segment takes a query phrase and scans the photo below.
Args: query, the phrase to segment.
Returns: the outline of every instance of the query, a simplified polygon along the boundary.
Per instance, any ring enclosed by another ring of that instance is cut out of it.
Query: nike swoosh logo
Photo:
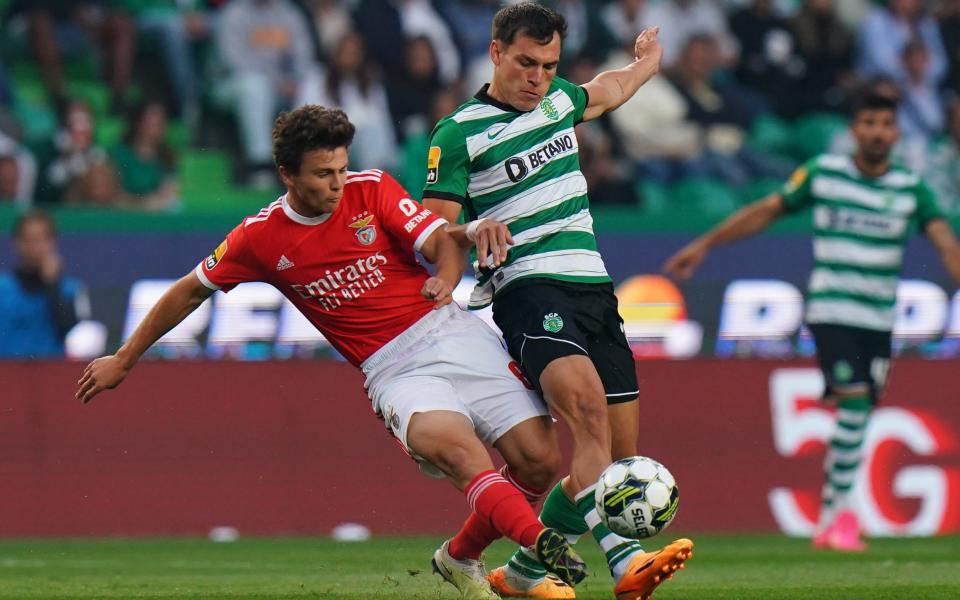
[[[639,567],[633,571],[634,574],[638,574],[650,567],[655,561],[659,555],[663,551],[661,550],[655,553],[649,560]]]
[[[488,131],[487,134],[488,140],[492,140],[496,138],[506,127],[506,125],[503,125],[498,128],[494,131]]]

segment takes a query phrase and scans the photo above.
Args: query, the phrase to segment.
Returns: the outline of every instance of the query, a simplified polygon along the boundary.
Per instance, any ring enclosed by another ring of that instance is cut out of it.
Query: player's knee
[[[559,452],[545,451],[525,455],[522,464],[510,465],[511,470],[519,481],[532,488],[539,489],[546,489],[552,484],[561,468],[562,457]]]
[[[838,405],[848,408],[865,410],[871,406],[873,401],[872,392],[867,385],[850,385],[841,387],[834,387],[832,391],[833,398]]]
[[[485,453],[480,445],[479,450],[471,444],[452,442],[437,445],[421,455],[425,459],[446,474],[456,480],[470,480],[470,475],[482,468],[478,466],[484,463]]]

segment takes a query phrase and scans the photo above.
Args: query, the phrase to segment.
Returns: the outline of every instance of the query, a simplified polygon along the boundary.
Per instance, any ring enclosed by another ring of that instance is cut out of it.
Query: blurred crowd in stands
[[[276,112],[308,102],[343,107],[359,129],[351,153],[352,169],[376,167],[392,171],[415,197],[422,190],[429,134],[434,123],[472,95],[488,78],[491,19],[502,2],[485,0],[0,0],[3,16],[0,49],[0,202],[20,205],[99,205],[154,211],[184,210],[182,156],[199,152],[228,153],[235,186],[266,190],[278,189],[271,158],[271,128]],[[605,118],[579,126],[582,165],[594,204],[632,205],[659,212],[684,204],[720,213],[777,186],[799,162],[822,150],[850,150],[844,114],[852,94],[867,86],[900,99],[903,139],[896,151],[898,159],[927,175],[945,208],[957,215],[960,195],[960,0],[554,0],[570,24],[559,74],[579,84],[631,60],[634,39],[645,26],[660,25],[665,69],[625,105]]]

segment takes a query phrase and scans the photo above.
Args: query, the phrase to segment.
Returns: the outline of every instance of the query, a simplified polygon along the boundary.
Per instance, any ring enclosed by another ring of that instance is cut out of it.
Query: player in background
[[[594,489],[600,474],[614,459],[636,455],[639,430],[638,390],[635,361],[624,334],[612,283],[597,248],[584,178],[580,170],[575,124],[599,117],[623,104],[658,71],[662,52],[656,27],[644,31],[635,42],[635,61],[621,69],[604,72],[582,87],[555,76],[567,23],[559,13],[535,3],[525,2],[501,9],[494,17],[490,57],[494,66],[492,80],[471,99],[437,124],[432,134],[424,204],[451,223],[448,230],[464,249],[475,245],[480,279],[471,299],[471,309],[493,304],[493,318],[503,333],[510,352],[551,407],[570,425],[575,446],[569,475],[550,492],[541,511],[541,520],[575,540],[589,531],[604,551],[619,600],[646,598],[692,554],[692,541],[681,539],[658,552],[646,553],[637,541],[616,536],[601,521],[594,507]],[[575,591],[552,580],[529,548],[520,548],[505,566],[490,573],[490,582],[503,596],[572,599]],[[467,224],[454,225],[465,210]],[[485,535],[478,525],[476,536]]]
[[[876,95],[864,95],[854,106],[851,129],[858,146],[853,156],[819,155],[800,167],[781,190],[740,209],[721,224],[684,247],[665,263],[664,271],[683,280],[691,276],[712,248],[757,234],[783,215],[812,207],[814,268],[809,280],[805,321],[815,340],[819,365],[826,382],[824,398],[837,404],[836,426],[827,449],[821,515],[813,546],[844,551],[865,550],[858,519],[849,499],[861,460],[861,450],[871,411],[880,400],[889,370],[897,288],[904,247],[913,224],[935,245],[951,278],[960,283],[960,246],[925,183],[914,173],[891,163],[890,152],[899,137],[896,100]]]
[[[560,463],[556,435],[544,404],[524,383],[497,335],[478,318],[451,304],[451,292],[463,273],[463,253],[444,228],[444,221],[411,199],[397,182],[379,170],[348,173],[348,148],[355,130],[343,112],[309,104],[278,117],[273,131],[274,157],[287,193],[236,227],[210,256],[170,288],[116,354],[92,361],[84,370],[76,397],[84,402],[122,382],[144,352],[215,292],[249,281],[265,281],[281,291],[350,363],[362,370],[374,411],[426,472],[439,472],[465,493],[473,515],[512,540],[535,547],[537,556],[558,576],[573,583],[585,576],[585,566],[558,531],[542,526],[520,489],[543,490],[552,482]],[[463,598],[498,599],[483,578],[480,561],[452,559],[476,542],[463,531],[436,551],[433,564],[441,575],[460,589]],[[494,445],[507,462],[507,470],[496,472],[483,442]],[[433,277],[416,261],[415,250],[437,266]]]

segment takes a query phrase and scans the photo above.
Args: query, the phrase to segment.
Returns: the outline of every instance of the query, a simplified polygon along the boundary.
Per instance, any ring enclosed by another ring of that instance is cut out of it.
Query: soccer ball
[[[610,530],[624,537],[639,539],[652,537],[667,527],[676,515],[679,502],[679,492],[673,475],[659,462],[643,456],[636,456],[616,461],[604,470],[595,489],[595,500],[597,512]]]

